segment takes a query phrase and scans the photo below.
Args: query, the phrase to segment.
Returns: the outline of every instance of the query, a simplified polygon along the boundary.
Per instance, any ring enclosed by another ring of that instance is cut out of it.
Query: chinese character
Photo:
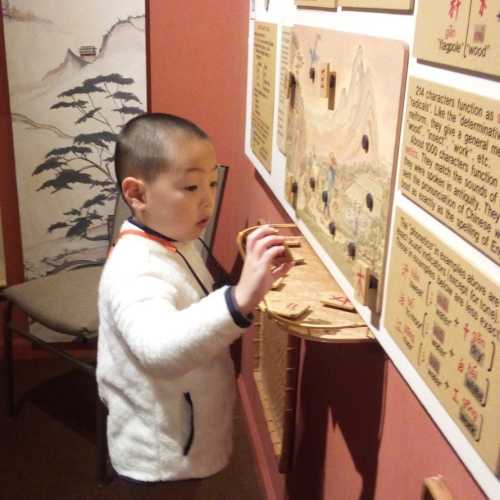
[[[485,37],[486,25],[482,24],[483,25],[476,25],[474,28],[473,41],[479,43],[484,43]]]
[[[445,33],[445,39],[447,40],[451,38],[455,38],[456,34],[456,31],[454,27],[451,24],[446,28]]]
[[[468,323],[467,322],[464,326],[463,331],[464,329],[464,339],[467,339],[467,337],[470,331]]]
[[[459,7],[461,6],[461,1],[459,0],[450,0],[450,6],[448,14],[450,18],[451,18],[455,17],[455,21],[457,19],[459,11]]]

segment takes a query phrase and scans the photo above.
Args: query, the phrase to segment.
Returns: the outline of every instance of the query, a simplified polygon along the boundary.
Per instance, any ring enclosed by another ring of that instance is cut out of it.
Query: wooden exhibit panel
[[[297,7],[315,8],[328,9],[335,9],[337,6],[337,0],[294,0]]]
[[[389,271],[387,305],[385,324],[387,330],[414,366],[494,474],[500,477],[500,307],[500,275],[488,276],[481,273],[409,216],[398,208]]]
[[[252,111],[251,128],[251,149],[267,170],[271,172],[274,105],[275,71],[277,31],[277,25],[263,22],[254,22],[253,86]]]
[[[343,7],[352,8],[363,10],[389,10],[405,12],[413,9],[414,0],[339,0],[339,5]]]
[[[406,44],[398,41],[294,25],[292,36],[292,48],[289,74],[288,117],[286,140],[287,155],[285,196],[297,213],[351,284],[356,286],[356,274],[354,270],[359,259],[368,266],[371,285],[377,288],[375,310],[380,310],[387,234],[402,110],[402,98],[406,75],[408,51]]]
[[[405,130],[401,160],[400,188],[403,193],[495,261],[500,264],[500,201],[499,192],[500,170],[500,101],[489,99],[423,80],[412,78],[409,85]]]
[[[259,330],[255,338],[255,355],[254,378],[263,409],[267,427],[280,472],[290,471],[293,452],[293,445],[298,374],[300,351],[300,339],[292,336],[282,329],[263,312],[259,312],[260,323],[258,326]]]
[[[452,0],[446,1],[420,0],[417,17],[415,36],[414,55],[420,59],[492,75],[500,76],[500,11],[498,3],[485,0]]]
[[[278,115],[277,132],[277,143],[278,147],[283,154],[285,154],[286,127],[288,116],[288,108],[287,97],[289,77],[288,69],[290,65],[291,47],[291,34],[292,28],[287,26],[283,26],[281,36],[280,65],[280,89]]]

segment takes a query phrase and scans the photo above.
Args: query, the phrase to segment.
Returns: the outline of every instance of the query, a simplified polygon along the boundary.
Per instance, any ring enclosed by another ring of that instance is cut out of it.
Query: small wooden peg
[[[366,305],[368,302],[369,285],[371,269],[367,263],[361,260],[356,260],[353,267],[354,279],[354,288],[356,297],[362,304]]]
[[[295,97],[296,91],[297,81],[293,73],[290,72],[288,78],[287,93],[287,97],[289,100],[290,106],[293,110],[295,103]]]
[[[318,80],[319,92],[319,98],[329,98],[329,76],[330,74],[329,63],[323,63],[319,65],[319,76]]]
[[[335,110],[335,104],[336,84],[337,84],[336,77],[336,72],[329,72],[328,77],[328,109],[331,110]]]

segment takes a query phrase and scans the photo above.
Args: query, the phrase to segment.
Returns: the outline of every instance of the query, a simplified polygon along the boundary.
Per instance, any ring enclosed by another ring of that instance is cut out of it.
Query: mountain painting
[[[48,0],[1,0],[6,45],[10,100],[25,273],[25,278],[30,279],[103,262],[107,251],[109,224],[117,195],[113,159],[116,136],[130,118],[145,111],[147,106],[145,16],[145,0],[72,1],[56,2]]]
[[[386,238],[398,146],[403,94],[406,77],[408,50],[405,44],[398,41],[299,26],[295,26],[292,32],[289,85],[288,119],[286,137],[286,196],[301,218],[349,281],[354,285],[354,263],[357,258],[367,264],[375,281],[381,283],[385,254]]]

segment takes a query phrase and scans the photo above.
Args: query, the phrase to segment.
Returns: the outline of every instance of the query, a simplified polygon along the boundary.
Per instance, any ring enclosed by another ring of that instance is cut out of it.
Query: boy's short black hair
[[[168,169],[173,159],[170,155],[170,140],[178,133],[203,140],[210,140],[207,134],[198,126],[185,118],[173,115],[161,113],[144,113],[129,120],[124,126],[118,137],[115,150],[115,170],[119,189],[124,178],[130,175],[137,176],[151,182],[161,172]]]

